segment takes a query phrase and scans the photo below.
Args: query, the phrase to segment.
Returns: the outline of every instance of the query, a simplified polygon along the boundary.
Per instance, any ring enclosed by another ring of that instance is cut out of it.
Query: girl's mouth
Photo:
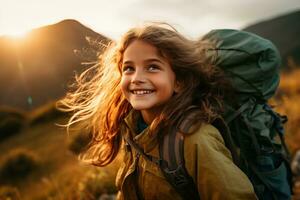
[[[131,93],[138,95],[149,94],[153,93],[155,91],[153,90],[131,90]]]

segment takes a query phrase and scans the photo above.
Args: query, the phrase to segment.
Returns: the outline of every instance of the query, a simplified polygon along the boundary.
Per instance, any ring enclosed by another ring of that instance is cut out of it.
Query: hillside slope
[[[105,37],[95,32],[74,20],[65,20],[55,24],[32,30],[25,38],[19,39],[6,36],[0,37],[0,104],[2,104],[29,110],[54,99],[57,99],[65,94],[67,85],[71,82],[74,72],[78,73],[88,67],[80,63],[97,59],[97,50],[95,46],[91,46],[86,37],[90,38],[106,44],[109,40]]]

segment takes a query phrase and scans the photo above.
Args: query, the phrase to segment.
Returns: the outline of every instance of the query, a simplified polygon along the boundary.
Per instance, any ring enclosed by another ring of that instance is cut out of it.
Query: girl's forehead
[[[149,57],[147,56],[162,58],[157,48],[153,45],[147,42],[140,40],[136,40],[134,41],[128,45],[128,46],[125,50],[123,55],[124,59],[127,58],[131,59],[139,57]]]
[[[162,60],[163,60],[166,62],[170,62],[170,60],[166,54],[160,49],[154,45],[146,41],[140,40],[141,39],[137,39],[133,41],[132,41],[125,50],[123,54],[123,61],[125,61],[125,59],[129,59],[142,58],[149,57],[156,58]]]
[[[149,42],[139,39],[135,39],[137,40],[133,40],[127,47],[125,51],[129,49],[129,48],[134,49],[139,49],[151,51],[157,51],[157,47]]]

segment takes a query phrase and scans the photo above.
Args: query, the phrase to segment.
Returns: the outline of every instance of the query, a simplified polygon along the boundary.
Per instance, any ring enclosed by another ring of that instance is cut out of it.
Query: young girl
[[[124,159],[119,169],[116,179],[116,184],[119,191],[116,199],[125,199],[132,200],[139,199],[152,200],[159,199],[170,200],[183,199],[179,194],[165,178],[159,166],[141,156],[135,148],[128,144],[126,137],[131,140],[147,154],[155,158],[159,158],[159,151],[158,144],[162,134],[167,134],[172,127],[179,127],[182,120],[192,107],[196,113],[195,122],[189,130],[184,132],[184,152],[185,168],[194,181],[201,199],[221,199],[226,200],[257,199],[252,186],[245,174],[233,163],[231,153],[225,146],[223,138],[217,129],[209,124],[221,114],[223,93],[227,84],[222,72],[212,65],[205,54],[205,49],[210,48],[210,43],[203,41],[192,41],[184,37],[171,27],[164,24],[152,24],[131,29],[122,37],[120,41],[111,45],[101,57],[99,65],[86,71],[77,79],[79,87],[75,92],[71,93],[61,102],[65,110],[74,112],[67,126],[83,121],[93,134],[93,140],[88,150],[80,157],[84,160],[99,166],[104,166],[112,162],[120,150],[123,151]],[[96,69],[96,74],[91,77],[92,71]],[[186,199],[191,199],[187,195]]]

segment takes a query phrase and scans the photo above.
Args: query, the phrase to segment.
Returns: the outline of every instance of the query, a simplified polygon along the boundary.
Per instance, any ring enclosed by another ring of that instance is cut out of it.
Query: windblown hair
[[[160,115],[155,118],[150,127],[151,134],[157,134],[159,129],[163,128],[167,128],[178,125],[181,116],[186,113],[188,108],[192,107],[196,107],[199,112],[196,120],[206,123],[212,122],[222,111],[222,105],[223,97],[227,84],[226,80],[221,70],[211,64],[213,57],[207,56],[206,51],[214,46],[210,42],[201,40],[192,41],[184,37],[173,28],[166,24],[156,24],[152,23],[141,27],[137,27],[130,30],[123,36],[119,42],[110,44],[99,60],[99,64],[85,71],[78,77],[76,77],[77,89],[73,92],[68,93],[66,97],[59,102],[60,109],[69,112],[74,112],[67,125],[67,129],[72,125],[79,122],[85,122],[86,126],[93,134],[93,140],[89,148],[85,153],[81,155],[82,159],[95,165],[102,166],[106,165],[114,159],[119,151],[121,138],[120,134],[122,121],[128,114],[132,107],[122,94],[120,86],[121,74],[121,68],[124,52],[131,43],[136,40],[140,40],[148,43],[156,47],[161,55],[168,59],[179,83],[180,87],[180,91],[173,95],[172,97],[164,107]]]

